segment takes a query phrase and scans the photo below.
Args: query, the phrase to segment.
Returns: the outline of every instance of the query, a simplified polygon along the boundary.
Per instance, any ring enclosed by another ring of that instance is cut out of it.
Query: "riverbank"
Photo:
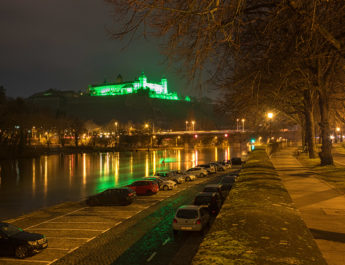
[[[56,146],[49,147],[47,146],[29,146],[21,149],[17,147],[9,146],[1,146],[0,151],[0,160],[16,159],[29,158],[34,158],[45,155],[54,155],[58,154],[62,155],[77,154],[81,153],[114,152],[122,152],[151,151],[155,151],[168,149],[173,150],[181,150],[185,148],[181,147],[175,147],[177,146],[169,147],[170,146],[139,148],[115,147],[103,147],[95,146],[97,147],[87,146],[77,146],[79,147],[71,146],[64,147]]]
[[[314,264],[321,265],[326,264],[311,234],[294,205],[289,194],[285,188],[270,160],[263,148],[258,148],[249,154],[248,160],[220,212],[210,231],[206,236],[193,260],[193,265],[214,264]]]

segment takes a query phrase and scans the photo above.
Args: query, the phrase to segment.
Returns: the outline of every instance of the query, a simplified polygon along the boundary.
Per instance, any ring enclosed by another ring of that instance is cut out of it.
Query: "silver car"
[[[185,181],[194,181],[196,178],[196,176],[192,174],[188,174],[183,171],[179,170],[173,170],[169,172],[171,173],[170,174],[184,177],[185,179]]]
[[[205,227],[209,225],[210,220],[210,216],[209,211],[206,206],[188,205],[180,206],[177,211],[173,220],[172,226],[174,234],[177,234],[178,231],[199,231],[203,233]]]
[[[181,184],[185,182],[185,178],[181,176],[177,175],[174,175],[169,172],[156,172],[155,177],[159,177],[163,179],[170,180],[176,182],[177,184]]]
[[[192,174],[198,177],[204,177],[208,175],[208,171],[205,169],[201,167],[194,167],[189,169],[185,172],[188,174]]]

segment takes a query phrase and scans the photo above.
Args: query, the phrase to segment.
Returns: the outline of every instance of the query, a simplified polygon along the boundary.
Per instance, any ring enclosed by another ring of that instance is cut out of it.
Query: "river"
[[[91,153],[64,155],[50,155],[32,159],[10,160],[0,162],[0,221],[19,216],[41,208],[67,201],[76,201],[84,199],[88,196],[102,191],[108,188],[126,185],[137,179],[152,175],[156,172],[175,169],[185,170],[198,164],[207,163],[211,161],[228,159],[232,157],[241,155],[240,145],[235,148],[211,148],[180,150],[171,150],[124,152]]]

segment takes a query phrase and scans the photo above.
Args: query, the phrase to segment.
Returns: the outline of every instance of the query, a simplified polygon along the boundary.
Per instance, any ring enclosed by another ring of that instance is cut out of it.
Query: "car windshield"
[[[210,203],[211,201],[211,197],[201,196],[197,196],[195,199],[195,200],[194,204],[199,205],[206,205]]]
[[[186,219],[196,219],[198,216],[198,212],[197,210],[187,209],[181,209],[177,212],[176,217]]]
[[[225,183],[234,183],[234,179],[232,178],[225,178],[220,182]]]
[[[9,237],[10,237],[18,233],[23,231],[23,230],[13,225],[10,224],[6,224],[0,227],[0,229],[1,231]]]

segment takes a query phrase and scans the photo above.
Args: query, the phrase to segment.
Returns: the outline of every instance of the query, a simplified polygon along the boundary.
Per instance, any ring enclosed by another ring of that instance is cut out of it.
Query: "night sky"
[[[133,42],[124,50],[126,42],[110,39],[106,32],[105,27],[111,27],[113,22],[111,16],[112,7],[100,0],[1,0],[0,7],[0,30],[1,34],[0,49],[0,85],[5,87],[7,95],[11,97],[27,97],[35,93],[52,88],[63,90],[74,90],[85,89],[89,84],[102,82],[105,78],[109,81],[114,80],[119,73],[123,76],[124,80],[134,80],[143,70],[150,81],[159,81],[162,75],[166,75],[171,89],[177,92],[192,95],[197,93],[191,91],[190,85],[177,74],[175,70],[164,65],[164,57],[160,55],[158,46],[157,39],[146,40],[139,38]]]

